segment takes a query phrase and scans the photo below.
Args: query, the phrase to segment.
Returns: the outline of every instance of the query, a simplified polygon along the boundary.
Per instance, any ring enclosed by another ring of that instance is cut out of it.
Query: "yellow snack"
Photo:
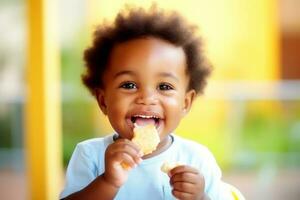
[[[124,162],[122,162],[121,165],[123,169],[128,170],[130,169],[130,166]]]
[[[152,153],[156,148],[160,141],[159,135],[154,125],[152,124],[148,124],[144,126],[139,126],[135,124],[135,127],[133,131],[134,133],[134,137],[133,135],[132,142],[134,142],[140,148],[144,155]]]
[[[151,153],[155,150],[160,141],[159,135],[154,125],[153,124],[149,124],[144,126],[139,126],[135,124],[135,127],[133,131],[134,133],[134,137],[133,135],[132,142],[134,142],[140,148],[144,155]],[[124,162],[121,163],[122,168],[128,170],[130,169],[129,165]]]
[[[176,162],[173,163],[169,162],[164,162],[162,166],[161,167],[161,171],[162,171],[167,174],[169,173],[169,171],[178,166],[181,165],[180,163]]]

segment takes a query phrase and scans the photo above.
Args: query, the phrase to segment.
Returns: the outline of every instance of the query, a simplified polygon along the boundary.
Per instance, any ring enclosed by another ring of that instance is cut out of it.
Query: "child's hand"
[[[117,141],[109,145],[105,153],[105,171],[103,175],[106,181],[115,186],[115,187],[119,187],[123,185],[126,181],[128,177],[128,174],[129,170],[133,168],[142,161],[141,156],[142,156],[139,149],[134,143],[127,139],[118,139]]]
[[[204,190],[205,182],[204,178],[202,174],[198,172],[198,170],[192,167],[184,165],[182,165],[172,169],[169,173],[170,179],[170,183],[173,188],[172,193],[177,199],[184,200],[200,200],[205,199],[205,195]]]

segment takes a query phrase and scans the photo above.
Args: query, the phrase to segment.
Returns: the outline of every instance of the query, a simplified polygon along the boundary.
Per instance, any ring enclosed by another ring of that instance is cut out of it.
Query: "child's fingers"
[[[195,184],[186,182],[174,182],[176,183],[172,184],[173,190],[175,190],[181,192],[192,194],[198,193],[197,192],[197,188]]]
[[[109,154],[113,154],[117,152],[127,151],[131,154],[135,154],[139,155],[140,154],[140,150],[134,143],[129,140],[125,139],[120,139],[108,146],[107,150]]]
[[[118,161],[118,164],[119,162],[124,169],[124,165],[126,169],[129,165],[130,168],[132,168],[136,167],[137,163],[136,162],[129,154],[120,152],[121,153],[116,154],[115,157],[116,161]]]
[[[179,196],[188,196],[186,195],[188,194],[196,196],[201,195],[204,191],[205,182],[204,178],[202,174],[198,172],[198,170],[192,167],[188,166],[182,166],[184,165],[173,168],[170,172],[171,177],[170,178],[170,183],[172,186],[174,191],[177,191],[177,198],[183,198]]]
[[[187,172],[195,174],[199,174],[198,170],[190,166],[185,165],[181,165],[179,166],[178,166],[174,168],[169,172],[171,176],[172,176],[179,173]]]
[[[113,149],[111,149],[109,154],[113,155],[117,153],[126,153],[133,157],[134,158],[138,161],[139,158],[141,158],[141,154],[140,156],[139,151],[137,151],[128,145],[127,144],[123,144],[118,146],[117,146]]]
[[[192,199],[190,200],[194,199],[194,195],[189,193],[184,192],[175,190],[172,190],[172,192],[173,196],[177,199],[182,199],[187,200]]]
[[[137,152],[139,152],[137,153],[141,152],[140,148],[134,143],[131,141],[127,139],[120,139],[115,142],[113,144],[117,146],[122,147],[122,146],[125,147],[129,147],[133,149]]]
[[[205,183],[204,180],[205,179],[200,176],[192,173],[178,173],[180,174],[176,174],[170,178],[170,184],[173,188],[175,190],[192,194],[197,194],[202,191],[204,190]]]
[[[170,180],[170,184],[172,185],[177,182],[186,182],[190,183],[195,184],[198,182],[199,182],[199,175],[197,174],[192,173],[188,172],[184,172],[182,173],[177,173],[172,176],[171,176]]]
[[[134,160],[137,163],[141,162],[141,158],[142,154],[140,152],[138,148],[137,148],[129,142],[128,143],[125,139],[124,141],[117,142],[110,146],[107,150],[107,156],[111,159],[115,158],[115,155],[121,153],[125,153],[131,156]]]

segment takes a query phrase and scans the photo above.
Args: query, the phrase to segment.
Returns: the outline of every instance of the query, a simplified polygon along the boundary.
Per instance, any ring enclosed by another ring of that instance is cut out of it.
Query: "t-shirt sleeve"
[[[95,162],[94,164],[93,159],[93,153],[88,147],[88,145],[86,145],[79,143],[76,147],[72,155],[69,163],[67,168],[66,175],[65,186],[63,190],[60,195],[60,199],[64,198],[75,192],[79,191],[85,187],[96,178],[97,174]]]
[[[211,200],[234,200],[233,196],[232,196],[231,192],[225,183],[221,180],[222,175],[221,171],[214,157],[211,152],[207,149],[205,162],[204,163],[201,171],[202,171],[206,173],[203,173],[205,180],[205,190],[206,194],[210,197]]]

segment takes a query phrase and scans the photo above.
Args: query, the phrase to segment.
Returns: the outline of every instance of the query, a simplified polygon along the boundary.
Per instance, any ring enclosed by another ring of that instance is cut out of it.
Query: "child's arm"
[[[106,181],[105,177],[104,179],[104,174],[100,175],[102,176],[99,176],[86,187],[83,189],[77,192],[76,192],[65,198],[62,200],[77,200],[84,199],[88,200],[97,199],[110,200],[114,198],[119,189],[119,188],[113,185]]]
[[[173,188],[172,193],[175,197],[181,200],[189,199],[198,200],[210,200],[210,198],[204,193],[205,181],[203,175],[196,169],[192,167],[184,165],[180,165],[180,166],[174,168],[169,172],[170,180],[170,184],[171,184]]]
[[[63,199],[70,200],[83,199],[87,200],[98,199],[105,200],[109,200],[113,199],[116,195],[119,189],[127,180],[129,171],[141,162],[141,155],[139,150],[137,146],[129,140],[125,139],[118,139],[117,141],[109,145],[105,153],[105,172],[99,176],[93,181],[83,189],[70,195]],[[125,163],[127,167],[126,169],[121,165]]]

